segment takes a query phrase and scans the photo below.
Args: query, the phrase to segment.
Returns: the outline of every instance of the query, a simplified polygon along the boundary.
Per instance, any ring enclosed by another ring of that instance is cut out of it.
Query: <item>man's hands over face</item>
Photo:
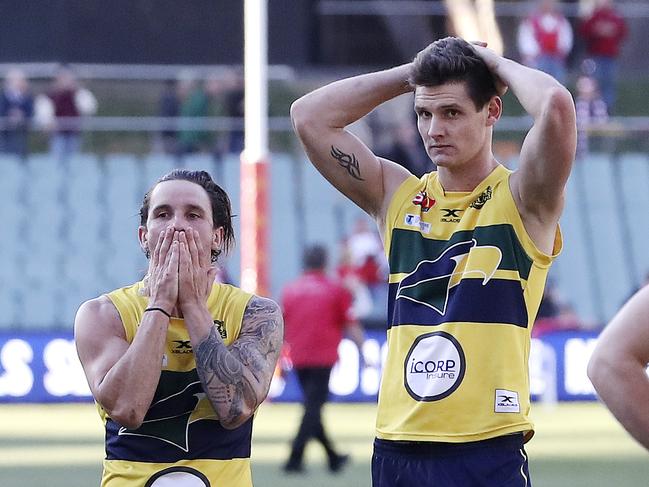
[[[178,232],[170,227],[160,234],[150,259],[148,274],[148,285],[150,297],[149,305],[164,308],[169,314],[176,304],[178,297],[178,267],[180,254],[179,249]]]
[[[149,278],[150,306],[159,306],[170,312],[176,307],[181,310],[185,307],[195,305],[205,305],[213,284],[217,270],[211,263],[211,248],[205,248],[200,241],[198,232],[190,228],[180,231],[170,227],[160,234],[156,246],[151,256],[148,274]]]
[[[205,305],[209,296],[216,274],[217,268],[211,264],[211,248],[205,248],[200,241],[199,233],[191,228],[187,228],[184,232],[180,232],[179,239],[180,253],[179,257],[178,292],[178,305],[181,310],[188,306]]]

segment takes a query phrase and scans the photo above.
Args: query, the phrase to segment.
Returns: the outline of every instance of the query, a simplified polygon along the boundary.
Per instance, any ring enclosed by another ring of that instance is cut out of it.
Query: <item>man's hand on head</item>
[[[481,41],[472,41],[470,44],[474,50],[486,64],[493,75],[496,83],[496,89],[499,96],[503,96],[507,91],[508,87],[507,86],[498,75],[498,67],[500,62],[503,58],[495,52],[487,47],[488,43]]]

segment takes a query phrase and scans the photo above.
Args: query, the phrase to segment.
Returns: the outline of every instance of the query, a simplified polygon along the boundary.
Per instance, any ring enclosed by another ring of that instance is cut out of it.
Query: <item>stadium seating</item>
[[[208,170],[231,196],[237,247],[223,262],[234,281],[239,283],[240,247],[240,163],[236,154],[216,160],[210,155],[192,155],[181,159],[160,155],[140,157],[126,154],[103,156],[81,154],[65,162],[51,160],[48,156],[36,154],[23,161],[5,156],[0,157],[3,173],[0,183],[0,216],[4,230],[0,246],[0,329],[14,328],[35,329],[71,327],[77,307],[84,300],[139,279],[147,266],[137,241],[138,214],[142,196],[160,176],[175,167]],[[649,236],[646,209],[649,205],[649,156],[631,153],[619,156],[595,155],[577,163],[568,186],[566,206],[561,224],[566,246],[551,274],[561,291],[585,319],[600,323],[610,318],[623,301],[649,270],[649,256],[644,248]],[[354,221],[365,214],[332,188],[307,161],[287,154],[273,154],[269,164],[269,271],[272,296],[278,297],[283,284],[300,273],[300,250],[305,243],[322,242],[330,248],[334,264],[339,251],[338,244],[351,230]]]

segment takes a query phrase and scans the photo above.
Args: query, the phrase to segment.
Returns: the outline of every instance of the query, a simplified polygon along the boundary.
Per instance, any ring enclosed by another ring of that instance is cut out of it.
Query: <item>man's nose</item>
[[[428,128],[427,135],[432,138],[436,138],[443,135],[443,125],[438,117],[430,117]]]
[[[175,216],[169,221],[169,226],[175,230],[176,231],[185,231],[186,227],[186,223],[182,217]]]

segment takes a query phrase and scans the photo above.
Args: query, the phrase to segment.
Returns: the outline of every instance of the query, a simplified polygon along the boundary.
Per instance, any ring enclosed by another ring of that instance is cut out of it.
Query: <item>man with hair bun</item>
[[[338,81],[311,92],[293,103],[291,114],[294,127],[311,161],[329,182],[376,220],[389,262],[388,347],[379,397],[372,469],[373,487],[428,485],[451,487],[521,487],[530,485],[525,443],[532,435],[528,365],[530,335],[550,265],[563,246],[558,223],[564,204],[564,191],[574,158],[576,139],[575,110],[570,92],[551,76],[497,55],[483,44],[450,37],[433,42],[407,64]],[[416,177],[395,162],[377,156],[346,128],[385,101],[413,91],[419,133],[429,157],[439,170]],[[502,95],[508,87],[534,121],[521,147],[517,171],[511,171],[498,162],[492,151],[493,129],[502,114]]]
[[[105,427],[106,454],[101,487],[177,485],[251,487],[252,483],[250,464],[252,417],[267,394],[283,338],[283,320],[278,305],[269,299],[250,294],[230,285],[215,283],[216,263],[221,252],[227,252],[234,243],[230,199],[205,171],[174,170],[157,181],[144,197],[140,212],[139,243],[149,261],[148,272],[143,280],[83,303],[76,314],[75,337],[78,353]]]

